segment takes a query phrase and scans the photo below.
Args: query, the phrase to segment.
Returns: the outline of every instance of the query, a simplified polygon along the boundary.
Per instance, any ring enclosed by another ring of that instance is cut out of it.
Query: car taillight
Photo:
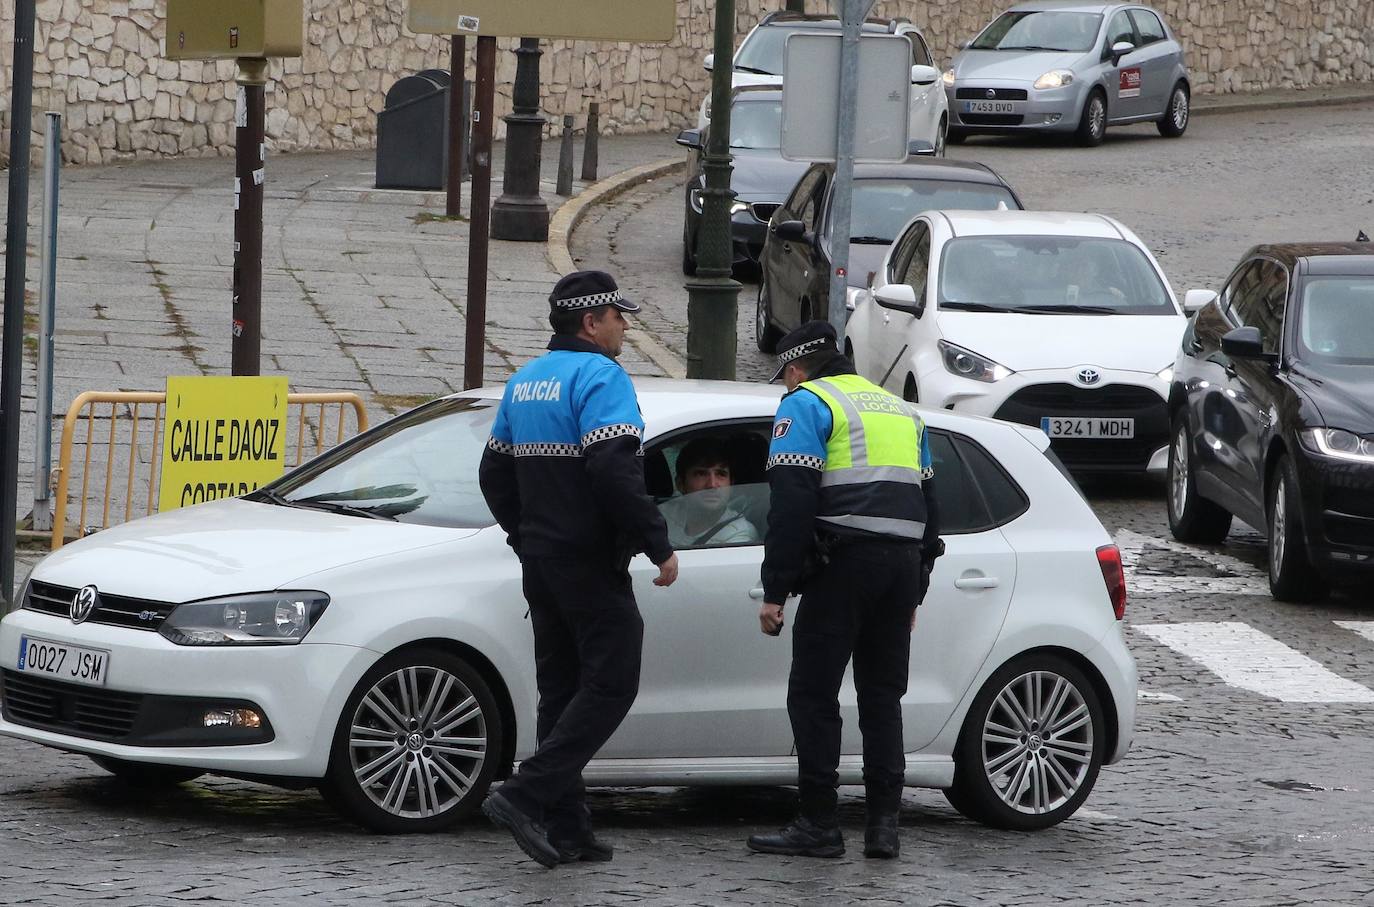
[[[1097,548],[1096,553],[1116,619],[1124,619],[1127,600],[1127,593],[1123,567],[1119,549],[1114,545],[1108,545]]]

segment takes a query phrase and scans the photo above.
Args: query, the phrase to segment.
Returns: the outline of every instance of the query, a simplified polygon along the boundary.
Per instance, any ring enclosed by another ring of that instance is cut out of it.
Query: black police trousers
[[[921,575],[921,556],[918,544],[869,540],[843,540],[832,550],[828,564],[806,583],[792,627],[793,651],[787,701],[799,765],[800,813],[826,827],[836,822],[838,772],[842,726],[838,696],[847,664],[853,659],[859,723],[863,741],[863,774],[869,818],[899,812],[905,769],[901,699],[907,689],[912,611],[918,603]]]
[[[639,683],[643,626],[627,571],[610,556],[602,558],[523,558],[523,586],[533,628],[539,700],[536,727],[538,747],[500,791],[518,809],[545,823],[552,840],[570,840],[587,828],[588,817],[581,771],[619,726],[636,698]]]

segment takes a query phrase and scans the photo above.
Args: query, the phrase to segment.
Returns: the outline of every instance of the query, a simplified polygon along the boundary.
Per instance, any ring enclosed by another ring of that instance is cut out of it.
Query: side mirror
[[[685,129],[679,133],[675,141],[679,145],[696,150],[701,150],[703,146],[701,129]]]
[[[798,220],[789,220],[780,222],[772,227],[772,231],[779,239],[796,242],[805,242],[809,241],[809,235],[803,222]]]
[[[936,150],[934,145],[927,141],[921,140],[910,140],[908,144],[908,156],[926,155],[927,156],[934,155]]]
[[[1277,357],[1264,351],[1260,331],[1256,326],[1243,326],[1234,329],[1222,336],[1220,345],[1223,353],[1230,358],[1268,360],[1272,361]]]
[[[707,54],[703,59],[703,64],[704,68],[707,72],[711,72],[713,70],[714,60],[714,54]]]
[[[912,84],[921,85],[928,85],[933,83],[939,78],[940,74],[933,66],[923,65],[913,65],[911,68],[911,80]]]
[[[1185,314],[1190,317],[1194,315],[1213,301],[1217,299],[1217,292],[1205,289],[1191,289],[1186,292],[1183,305]]]
[[[908,284],[889,284],[876,289],[873,293],[873,297],[877,304],[885,308],[906,313],[918,318],[922,316],[924,309],[924,303],[918,302],[914,289]]]
[[[1120,58],[1128,54],[1135,49],[1135,45],[1128,41],[1118,41],[1111,46],[1109,54],[1114,66],[1119,62]]]

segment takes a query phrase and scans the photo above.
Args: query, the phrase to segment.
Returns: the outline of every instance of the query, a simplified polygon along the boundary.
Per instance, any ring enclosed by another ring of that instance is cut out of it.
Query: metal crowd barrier
[[[58,550],[64,543],[72,479],[73,450],[79,445],[83,448],[80,473],[79,513],[73,537],[79,538],[123,521],[151,514],[156,510],[162,446],[161,432],[166,392],[83,392],[73,401],[65,417],[58,464],[53,473],[55,493],[51,550]],[[365,405],[357,393],[289,393],[285,467],[290,469],[348,438],[349,409],[353,412],[354,435],[368,428]],[[97,472],[103,468],[103,479],[92,489],[93,452]],[[87,522],[97,508],[100,522]]]

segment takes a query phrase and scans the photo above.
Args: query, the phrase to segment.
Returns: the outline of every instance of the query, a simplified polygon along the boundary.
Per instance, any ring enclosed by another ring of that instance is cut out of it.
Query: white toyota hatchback
[[[42,560],[26,581],[17,608],[0,621],[0,733],[88,756],[118,776],[139,784],[177,783],[207,772],[294,786],[318,785],[357,820],[382,831],[425,831],[446,828],[480,802],[488,785],[534,748],[533,644],[516,561],[484,505],[475,477],[501,389],[489,388],[435,401],[379,426],[252,495],[140,519],[72,544]],[[1126,594],[1118,551],[1090,509],[1048,455],[1040,431],[933,410],[928,415],[947,544],[914,631],[909,691],[903,700],[909,785],[942,788],[959,811],[996,826],[1031,830],[1061,822],[1084,802],[1102,766],[1125,756],[1134,728],[1136,672],[1121,631]],[[590,785],[790,784],[797,774],[785,701],[791,645],[760,634],[756,618],[762,545],[756,542],[680,551],[681,578],[668,590],[650,585],[658,571],[641,555],[630,566],[646,628],[641,694],[627,720],[585,773]],[[646,480],[664,503],[674,497],[672,466],[685,443],[709,435],[729,449],[734,480],[728,504],[763,532],[768,499],[764,467],[778,388],[733,383],[646,381],[638,386],[646,423]],[[853,687],[845,688],[842,782],[860,782],[861,748]]]
[[[985,415],[1042,428],[1062,461],[1073,471],[1148,471],[1162,474],[1166,468],[1169,425],[1166,403],[1174,358],[1187,320],[1156,260],[1135,234],[1114,219],[1102,215],[1028,211],[928,211],[911,220],[889,250],[868,291],[857,294],[846,337],[861,373],[907,399],[935,408]]]

